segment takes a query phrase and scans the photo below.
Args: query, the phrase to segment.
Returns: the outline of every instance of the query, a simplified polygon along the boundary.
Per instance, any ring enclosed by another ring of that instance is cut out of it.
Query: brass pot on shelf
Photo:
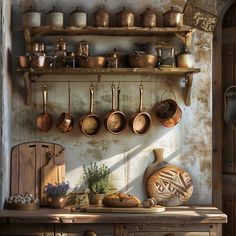
[[[140,16],[140,25],[143,27],[156,27],[157,20],[157,16],[156,12],[149,8],[146,8],[146,12],[145,10]]]
[[[134,25],[134,13],[126,8],[127,7],[123,7],[123,10],[122,10],[117,13],[116,14],[116,26],[119,27],[133,27]]]
[[[163,26],[166,27],[183,27],[183,13],[173,7],[171,7],[171,9],[163,14]]]
[[[94,14],[94,21],[95,21],[94,23],[95,27],[109,27],[109,14],[105,9],[103,6],[100,6]]]

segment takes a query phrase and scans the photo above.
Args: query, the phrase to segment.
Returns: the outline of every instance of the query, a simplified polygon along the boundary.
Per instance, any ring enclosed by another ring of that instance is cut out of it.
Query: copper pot
[[[29,67],[29,63],[30,57],[26,55],[22,56],[18,56],[17,58],[18,66],[22,68],[28,68]]]
[[[52,57],[50,56],[35,55],[31,55],[33,56],[30,56],[30,60],[29,65],[31,68],[50,68],[52,65]]]
[[[159,58],[155,55],[147,54],[132,54],[130,55],[129,56],[129,63],[131,67],[140,68],[152,68],[156,66],[158,59]]]
[[[163,26],[166,27],[182,27],[183,25],[183,13],[178,10],[174,9],[174,7],[171,7],[171,9],[163,14]]]
[[[150,8],[146,8],[146,12],[145,10],[140,16],[140,25],[143,27],[156,27],[157,18],[157,14],[152,10]]]
[[[109,14],[105,9],[104,7],[100,6],[94,14],[94,16],[95,24],[94,22],[95,27],[109,27]]]
[[[65,207],[66,203],[66,196],[48,196],[47,198],[48,206],[52,208],[61,209],[63,209]]]
[[[194,61],[193,54],[191,54],[185,47],[185,50],[177,55],[177,67],[186,68],[193,68],[194,64]]]
[[[119,27],[133,27],[134,25],[134,13],[129,10],[128,11],[126,7],[123,7],[123,10],[119,11],[121,12],[116,13],[116,26]]]
[[[79,121],[80,128],[83,134],[89,137],[93,137],[99,132],[100,128],[100,120],[98,116],[93,112],[94,104],[94,89],[93,85],[90,85],[90,113],[85,115],[81,117],[80,122]]]
[[[182,111],[176,102],[176,98],[175,95],[172,90],[165,90],[162,94],[161,98],[161,102],[155,106],[155,113],[157,118],[160,122],[160,123],[166,127],[172,127],[178,124],[180,121],[182,117]],[[166,93],[169,92],[173,95],[175,100],[171,99],[167,99],[163,100],[163,97],[165,93]]]
[[[109,52],[107,55],[107,67],[110,68],[123,68],[127,67],[128,61],[128,55],[122,52],[118,51],[118,49],[116,48],[114,48],[113,52]]]
[[[101,68],[105,66],[106,58],[101,56],[90,56],[86,57],[80,56],[82,57],[78,57],[79,67],[86,68]]]
[[[144,111],[143,106],[143,85],[141,84],[139,88],[140,90],[140,99],[139,110],[130,117],[129,122],[130,129],[136,134],[145,134],[150,129],[151,123],[151,117],[148,113]]]
[[[58,117],[57,121],[56,126],[62,133],[66,133],[71,131],[73,127],[74,123],[72,115],[70,109],[70,97],[71,89],[69,85],[68,87],[68,112],[64,112]]]
[[[110,112],[105,115],[104,121],[104,125],[109,132],[113,134],[119,134],[125,129],[126,125],[126,121],[125,114],[119,110],[119,97],[120,91],[119,89],[117,90],[118,94],[118,104],[116,108],[115,99],[115,86],[113,83],[111,87],[112,89],[112,108],[111,112]]]

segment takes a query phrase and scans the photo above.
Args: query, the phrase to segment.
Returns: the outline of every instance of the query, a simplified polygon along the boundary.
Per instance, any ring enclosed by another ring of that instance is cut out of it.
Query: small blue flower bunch
[[[68,181],[66,182],[63,181],[62,183],[57,183],[53,184],[49,183],[45,186],[44,190],[47,196],[62,196],[67,194],[69,189],[70,189],[70,183]]]

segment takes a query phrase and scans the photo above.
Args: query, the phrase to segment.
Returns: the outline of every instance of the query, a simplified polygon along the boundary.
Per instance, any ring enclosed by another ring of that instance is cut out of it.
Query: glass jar
[[[66,67],[66,63],[67,49],[67,43],[64,42],[62,38],[61,38],[57,44],[56,45],[56,49],[54,55],[54,67],[57,68],[61,68]]]
[[[90,47],[88,41],[84,40],[80,40],[82,41],[78,42],[77,49],[77,56],[89,56],[90,54]]]

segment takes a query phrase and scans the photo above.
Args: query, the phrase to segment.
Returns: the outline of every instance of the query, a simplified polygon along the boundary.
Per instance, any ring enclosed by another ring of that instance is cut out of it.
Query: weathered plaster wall
[[[11,60],[11,18],[7,16],[11,16],[11,1],[7,0],[2,0],[0,3],[1,10],[0,23],[0,83],[0,87],[1,107],[0,112],[1,122],[0,126],[1,130],[1,137],[2,139],[0,145],[0,208],[1,208],[6,198],[9,194],[9,184],[10,180],[9,167],[9,159],[11,147],[11,94],[12,96],[11,87],[11,68],[9,63]]]
[[[17,74],[14,74],[12,118],[12,144],[36,140],[60,143],[66,148],[66,178],[74,184],[82,184],[82,164],[87,164],[93,161],[100,163],[105,163],[112,169],[112,181],[117,189],[135,194],[144,199],[145,195],[142,178],[145,169],[153,160],[152,148],[165,147],[164,159],[187,170],[193,176],[194,192],[189,203],[200,204],[210,204],[212,197],[212,174],[211,170],[212,162],[212,132],[211,128],[212,110],[211,88],[212,74],[212,34],[196,30],[193,39],[193,45],[191,50],[195,57],[195,67],[201,68],[201,72],[194,76],[192,95],[192,106],[186,107],[183,101],[184,95],[183,78],[173,77],[169,79],[163,76],[134,76],[103,76],[104,79],[109,81],[128,80],[143,81],[146,111],[151,113],[153,122],[150,132],[143,136],[134,135],[128,128],[122,135],[115,136],[102,129],[101,133],[94,138],[84,137],[78,129],[78,116],[87,112],[89,104],[88,92],[89,82],[94,76],[84,76],[83,80],[89,80],[85,83],[72,83],[72,110],[75,120],[75,126],[72,132],[68,134],[62,134],[55,127],[55,121],[59,114],[67,109],[67,83],[48,83],[49,97],[49,104],[48,111],[53,115],[54,125],[48,134],[43,134],[36,130],[35,119],[42,109],[41,83],[33,84],[33,103],[31,107],[24,106],[24,89],[23,82]],[[187,1],[179,0],[155,0],[143,1],[137,0],[133,1],[95,0],[91,1],[81,2],[81,6],[89,13],[89,20],[96,9],[98,5],[105,4],[112,16],[124,5],[135,11],[138,16],[147,6],[151,6],[157,10],[160,15],[174,5],[178,5],[181,9]],[[170,129],[164,128],[156,119],[153,109],[154,104],[159,101],[162,93],[166,88],[171,88],[175,93],[179,104],[183,112],[182,122],[177,126]],[[106,37],[63,37],[68,43],[73,44],[84,38],[91,42],[94,53],[103,53],[117,47],[122,50],[127,51],[132,48],[134,42],[144,42],[155,41],[155,38],[118,37],[114,38]],[[16,56],[24,53],[23,35],[15,30],[21,23],[21,12],[32,2],[44,15],[57,1],[27,1],[13,0],[13,22],[14,26],[13,43],[13,63],[16,68]],[[139,82],[121,82],[120,86],[122,91],[121,108],[129,117],[138,108],[138,90]],[[94,83],[96,91],[95,104],[96,113],[103,117],[111,108],[110,102],[111,98],[110,83],[106,82]],[[69,12],[73,10],[78,3],[72,0],[67,2],[58,0],[58,8],[64,10],[67,20]],[[45,41],[53,45],[60,37],[46,37]],[[50,76],[51,79],[58,79],[58,76]],[[153,82],[145,82],[147,79]]]

